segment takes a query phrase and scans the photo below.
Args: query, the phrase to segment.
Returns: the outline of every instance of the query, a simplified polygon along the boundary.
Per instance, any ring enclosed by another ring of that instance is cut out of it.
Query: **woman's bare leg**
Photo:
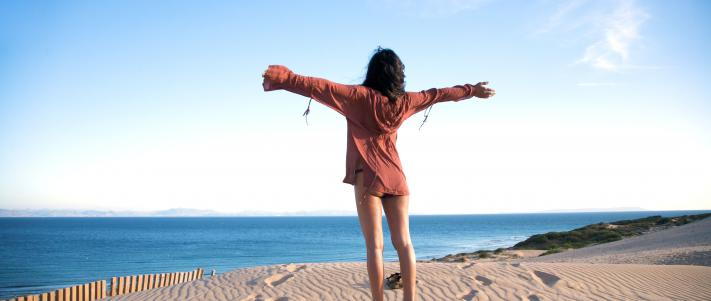
[[[366,193],[362,183],[362,172],[357,174],[356,179],[356,185],[354,185],[355,195],[359,220],[361,228],[365,241],[367,253],[367,267],[372,297],[374,301],[382,301],[384,298],[384,287],[383,244],[382,221],[382,202],[381,198]]]
[[[416,261],[414,248],[411,243],[409,228],[409,217],[408,213],[409,199],[408,195],[402,196],[391,196],[383,199],[383,206],[387,220],[391,235],[391,241],[398,254],[400,264],[404,295],[404,301],[412,301],[416,300]]]

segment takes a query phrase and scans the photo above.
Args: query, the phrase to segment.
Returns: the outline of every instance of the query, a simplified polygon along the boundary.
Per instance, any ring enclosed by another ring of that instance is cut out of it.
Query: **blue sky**
[[[411,213],[463,213],[518,212],[568,208],[637,207],[652,209],[711,209],[711,89],[708,84],[711,28],[709,1],[366,1],[5,1],[0,10],[0,162],[0,208],[47,208],[151,210],[184,207],[231,212],[246,210],[355,210],[352,185],[344,184],[346,124],[339,114],[315,102],[307,126],[302,115],[309,100],[283,91],[262,92],[261,74],[269,64],[284,64],[295,72],[353,85],[362,82],[368,58],[378,45],[394,49],[406,65],[407,90],[413,91],[488,80],[498,93],[493,99],[436,104],[424,128],[417,130],[424,114],[415,115],[400,128],[398,146],[411,191]]]

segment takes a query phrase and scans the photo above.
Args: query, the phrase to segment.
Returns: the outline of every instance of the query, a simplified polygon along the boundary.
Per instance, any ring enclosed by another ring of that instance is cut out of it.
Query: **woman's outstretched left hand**
[[[493,89],[485,86],[488,85],[488,81],[484,81],[486,82],[480,82],[475,85],[475,92],[474,96],[478,97],[479,98],[488,98],[494,96],[497,92]]]

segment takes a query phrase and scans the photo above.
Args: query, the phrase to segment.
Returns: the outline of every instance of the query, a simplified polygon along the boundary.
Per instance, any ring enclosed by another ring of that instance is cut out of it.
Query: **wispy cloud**
[[[581,25],[580,19],[571,19],[567,18],[571,15],[587,1],[585,0],[574,0],[562,4],[558,6],[552,14],[547,18],[547,22],[542,26],[537,29],[533,34],[541,34],[549,32],[554,29],[563,27],[563,23],[566,23],[568,29],[572,29]],[[578,20],[578,22],[573,22],[574,20]]]
[[[629,58],[629,51],[633,42],[640,38],[639,31],[639,27],[648,19],[649,15],[645,12],[637,7],[632,1],[621,1],[617,6],[613,14],[600,21],[601,30],[603,34],[599,40],[587,47],[583,56],[578,62],[589,64],[596,68],[611,71],[617,71],[622,65],[626,64]]]
[[[581,57],[575,61],[575,64],[585,64],[600,70],[613,71],[636,67],[629,64],[632,49],[641,38],[640,28],[651,16],[633,0],[598,1],[576,0],[559,5],[543,25],[536,30],[536,35],[560,30],[575,34],[576,38],[582,35],[587,38],[586,46]]]

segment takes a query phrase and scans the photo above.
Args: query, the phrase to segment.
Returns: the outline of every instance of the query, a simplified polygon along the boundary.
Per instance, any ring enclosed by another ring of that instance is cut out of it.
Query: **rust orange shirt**
[[[407,92],[393,103],[389,103],[388,98],[376,90],[360,85],[339,84],[322,78],[299,75],[284,66],[277,65],[274,69],[264,75],[265,91],[282,89],[311,98],[335,110],[346,118],[347,124],[346,174],[342,182],[355,185],[355,169],[359,159],[364,160],[366,170],[373,173],[371,183],[364,183],[370,192],[377,192],[398,195],[409,195],[409,189],[396,146],[398,128],[411,116],[438,102],[463,100],[473,97],[476,89],[472,83],[443,88],[433,88],[416,92]]]

